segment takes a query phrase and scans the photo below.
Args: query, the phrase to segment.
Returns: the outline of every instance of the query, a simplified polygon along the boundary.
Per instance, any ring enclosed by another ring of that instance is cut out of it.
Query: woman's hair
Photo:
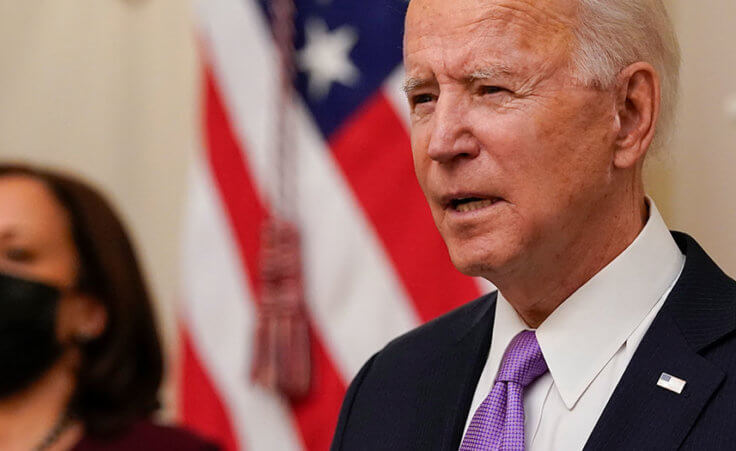
[[[84,423],[86,431],[91,435],[105,435],[120,431],[139,419],[146,417],[159,408],[158,391],[162,377],[162,356],[149,294],[130,240],[119,218],[105,199],[94,189],[73,177],[42,169],[22,165],[0,164],[0,177],[15,175],[25,176],[44,182],[68,213],[73,239],[79,255],[79,274],[77,284],[79,291],[95,296],[103,305],[107,314],[107,324],[101,336],[81,345],[83,358],[79,369],[76,390],[70,406],[71,412]]]

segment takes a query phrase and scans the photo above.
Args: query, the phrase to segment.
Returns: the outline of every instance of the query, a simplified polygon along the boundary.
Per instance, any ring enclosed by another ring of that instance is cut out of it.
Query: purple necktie
[[[523,398],[523,389],[548,370],[534,331],[523,331],[513,338],[506,351],[493,387],[489,394],[475,412],[461,444],[460,451],[503,450],[507,451],[524,450],[525,446]]]

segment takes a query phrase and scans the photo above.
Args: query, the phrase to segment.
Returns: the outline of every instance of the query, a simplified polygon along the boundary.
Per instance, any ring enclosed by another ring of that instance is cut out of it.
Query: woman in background
[[[162,355],[153,317],[151,301],[129,239],[119,219],[107,203],[95,190],[72,178],[47,171],[22,166],[0,165],[0,449],[12,451],[163,450],[209,450],[217,448],[182,429],[154,425],[149,419],[159,406],[158,393],[162,377]]]

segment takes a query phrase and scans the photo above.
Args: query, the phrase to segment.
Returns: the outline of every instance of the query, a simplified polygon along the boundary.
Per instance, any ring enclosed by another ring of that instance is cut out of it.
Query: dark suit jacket
[[[585,450],[666,450],[679,449],[706,450],[736,450],[736,291],[736,282],[724,274],[693,239],[684,234],[672,233],[687,259],[682,274],[637,349],[588,440]],[[367,362],[351,384],[344,400],[331,450],[458,450],[475,388],[489,351],[494,317],[496,293],[490,293],[394,340]],[[681,395],[656,386],[662,371],[688,381]]]

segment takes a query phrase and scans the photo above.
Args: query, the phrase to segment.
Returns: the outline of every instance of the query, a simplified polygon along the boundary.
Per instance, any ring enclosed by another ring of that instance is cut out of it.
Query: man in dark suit
[[[663,145],[673,119],[679,68],[679,48],[662,0],[412,0],[407,11],[404,54],[407,77],[405,89],[411,109],[411,138],[416,174],[455,266],[465,274],[488,278],[499,289],[391,342],[367,362],[348,389],[333,442],[333,450],[634,449],[736,449],[736,283],[717,267],[690,236],[669,233],[653,201],[645,195],[641,171],[649,148]]]

